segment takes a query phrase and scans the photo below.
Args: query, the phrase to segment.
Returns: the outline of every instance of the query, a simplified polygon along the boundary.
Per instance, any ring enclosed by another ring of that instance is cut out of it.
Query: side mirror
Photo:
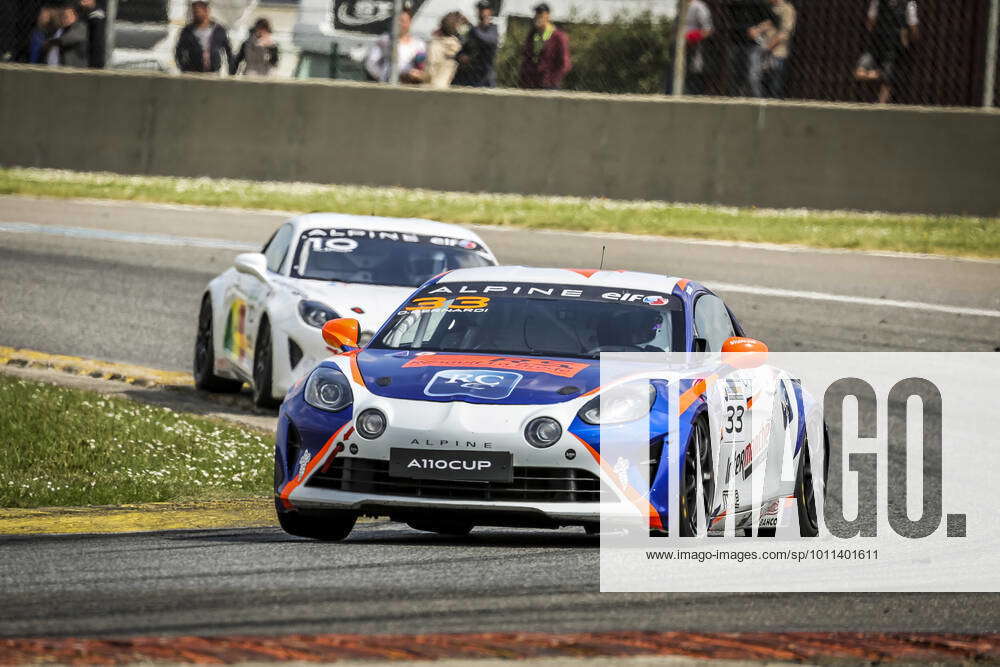
[[[234,262],[234,267],[238,272],[254,276],[263,282],[268,282],[266,257],[260,253],[245,253],[237,256]]]
[[[340,318],[327,321],[322,328],[322,335],[325,342],[332,347],[340,349],[345,347],[354,348],[358,347],[360,328],[358,320],[350,318]]]
[[[754,368],[766,363],[768,355],[768,347],[762,342],[755,339],[743,337],[730,337],[722,345],[722,359],[724,363],[735,368],[745,369]]]

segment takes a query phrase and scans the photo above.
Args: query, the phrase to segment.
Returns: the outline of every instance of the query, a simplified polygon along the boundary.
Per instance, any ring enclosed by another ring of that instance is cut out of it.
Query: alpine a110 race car
[[[425,220],[320,213],[300,216],[282,224],[260,252],[237,255],[234,266],[211,281],[202,297],[194,353],[194,377],[197,388],[217,392],[238,392],[245,381],[252,385],[254,403],[262,408],[277,405],[293,383],[331,353],[319,333],[325,322],[347,315],[359,321],[363,343],[414,289],[435,275],[453,269],[496,265],[496,259],[481,238],[460,226]]]
[[[478,525],[552,527],[575,525],[598,531],[602,491],[649,514],[650,530],[667,532],[668,518],[667,479],[668,379],[643,379],[641,397],[616,397],[614,386],[601,386],[600,354],[615,352],[681,352],[690,357],[745,352],[756,365],[726,375],[724,380],[678,379],[679,500],[680,535],[692,535],[701,526],[735,522],[736,529],[751,530],[751,517],[758,517],[757,534],[775,530],[778,503],[797,508],[801,532],[815,536],[818,526],[806,420],[817,420],[817,410],[797,381],[766,365],[767,346],[747,337],[724,301],[703,286],[685,279],[622,271],[486,267],[454,270],[430,280],[406,299],[366,345],[359,347],[359,324],[351,318],[327,322],[322,334],[332,347],[345,350],[328,358],[292,388],[280,411],[275,448],[275,503],[281,525],[290,534],[321,539],[341,539],[348,535],[359,515],[386,516],[420,530],[461,535]],[[616,463],[601,457],[601,428],[646,419],[650,429],[646,490],[632,484]],[[767,461],[769,451],[782,446],[793,452],[792,480]]]

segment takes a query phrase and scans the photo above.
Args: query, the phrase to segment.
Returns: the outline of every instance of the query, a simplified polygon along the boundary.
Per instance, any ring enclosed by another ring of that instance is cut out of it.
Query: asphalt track
[[[799,595],[599,594],[597,581],[598,545],[578,531],[477,530],[469,539],[449,540],[383,522],[362,525],[347,543],[330,545],[290,539],[274,528],[104,536],[0,538],[0,636],[335,632],[678,630],[805,630],[989,632],[1000,628],[1000,597],[995,595],[853,594]],[[262,243],[285,215],[126,204],[73,202],[0,197],[0,223],[22,223],[21,231],[0,231],[0,344],[178,370],[188,369],[198,300],[206,281],[229,265],[237,249]],[[749,331],[777,350],[996,350],[1000,342],[1000,263],[689,243],[658,239],[483,229],[482,233],[504,263],[585,267],[598,264],[602,245],[607,246],[607,266],[681,275],[732,289],[720,289]],[[222,241],[167,244],[27,231],[33,224]],[[872,299],[910,303],[880,307]]]

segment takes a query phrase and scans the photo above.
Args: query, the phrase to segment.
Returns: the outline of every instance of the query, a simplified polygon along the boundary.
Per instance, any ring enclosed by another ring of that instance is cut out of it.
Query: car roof
[[[697,283],[677,277],[642,272],[604,269],[541,268],[518,266],[495,266],[452,270],[442,276],[438,282],[443,283],[468,282],[495,282],[548,284],[594,285],[611,288],[641,290],[670,294],[676,286],[692,291],[701,287]]]
[[[475,240],[482,245],[486,245],[476,233],[469,229],[458,225],[417,218],[403,218],[333,213],[312,213],[298,216],[290,221],[298,232],[310,228],[338,228],[349,227],[355,229],[388,231],[438,236],[461,239]]]

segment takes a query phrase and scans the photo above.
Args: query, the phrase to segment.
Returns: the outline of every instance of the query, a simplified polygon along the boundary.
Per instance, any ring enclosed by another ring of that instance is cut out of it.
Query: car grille
[[[528,467],[513,467],[513,482],[476,482],[401,478],[388,476],[389,462],[384,460],[348,457],[340,457],[333,460],[327,469],[318,472],[308,481],[307,486],[374,495],[384,495],[442,499],[453,499],[491,501],[564,502],[599,502],[601,487],[600,479],[589,471],[572,468]]]

